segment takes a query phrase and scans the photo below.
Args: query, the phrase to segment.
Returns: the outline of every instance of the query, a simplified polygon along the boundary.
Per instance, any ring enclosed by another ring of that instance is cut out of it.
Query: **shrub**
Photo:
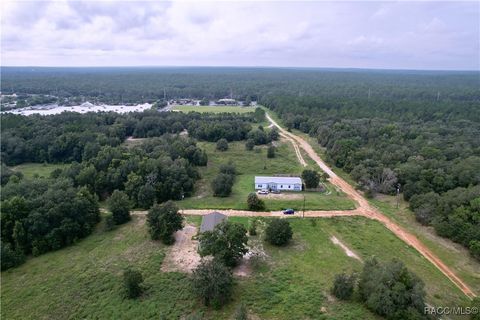
[[[342,274],[337,274],[335,277],[334,284],[332,288],[332,294],[336,296],[338,298],[342,300],[348,300],[352,297],[354,290],[356,276],[352,274],[350,276],[344,273],[340,273]]]
[[[305,187],[308,188],[316,188],[318,185],[320,181],[320,176],[317,171],[311,170],[304,170],[302,173],[302,178],[305,184]]]
[[[232,175],[236,175],[236,168],[234,164],[230,162],[227,164],[222,164],[219,169],[220,173]]]
[[[266,241],[273,245],[279,246],[286,245],[292,237],[293,233],[289,222],[285,219],[273,218],[269,223],[266,229]]]
[[[107,202],[109,210],[112,214],[114,222],[118,225],[125,223],[131,219],[130,214],[130,204],[128,196],[123,191],[115,190],[110,197]]]
[[[246,307],[242,302],[236,309],[234,316],[234,319],[237,320],[248,320],[248,312]]]
[[[249,151],[253,150],[253,149],[255,145],[255,141],[252,139],[247,139],[246,144],[245,142],[245,147],[247,151]]]
[[[113,230],[115,226],[115,222],[112,214],[108,214],[105,218],[105,224],[104,229],[105,231],[109,231]]]
[[[267,152],[267,158],[274,158],[275,156],[275,147],[272,145],[268,147]]]
[[[264,210],[265,208],[265,204],[263,200],[259,199],[256,193],[250,193],[247,198],[247,202],[248,210],[257,211]]]
[[[223,138],[218,140],[216,145],[216,149],[220,151],[224,151],[228,150],[229,146],[228,145],[228,141],[225,139]]]
[[[125,293],[126,297],[130,299],[136,298],[140,296],[142,294],[143,290],[142,284],[143,282],[143,278],[140,272],[129,268],[128,268],[124,271],[123,276],[123,281]]]
[[[12,249],[11,244],[2,242],[1,247],[1,271],[3,271],[13,267],[15,267],[21,264],[25,261],[25,257],[23,253],[21,251]]]
[[[147,215],[147,223],[149,228],[149,232],[153,240],[161,240],[165,244],[173,244],[175,240],[174,239],[173,234],[178,230],[182,229],[183,220],[183,216],[178,212],[178,208],[173,201],[168,201],[160,205],[157,204],[150,209]]]
[[[213,195],[217,197],[228,197],[231,193],[234,181],[234,176],[229,174],[219,173],[212,181],[211,186],[213,191]]]
[[[257,229],[256,231],[257,225],[257,221],[255,218],[251,223],[249,227],[249,231],[248,231],[250,236],[256,236],[257,234]]]
[[[206,306],[212,305],[215,308],[219,308],[230,300],[232,294],[233,284],[233,278],[229,269],[218,260],[214,259],[209,261],[202,261],[200,265],[193,271],[192,282],[193,290],[203,301]]]

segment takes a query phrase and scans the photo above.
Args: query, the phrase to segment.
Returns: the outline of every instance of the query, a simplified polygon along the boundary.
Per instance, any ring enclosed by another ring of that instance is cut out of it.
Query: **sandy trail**
[[[358,208],[349,212],[364,216],[378,221],[382,223],[399,238],[414,248],[433,264],[446,276],[466,295],[471,298],[476,297],[476,295],[458,276],[415,236],[397,224],[378,210],[370,205],[366,199],[349,184],[344,180],[333,172],[330,168],[318,155],[309,143],[302,138],[294,134],[289,132],[276,123],[267,112],[266,117],[274,126],[278,128],[280,133],[292,139],[317,163],[320,168],[330,176],[329,182],[338,187],[351,198],[358,203]],[[325,211],[323,214],[327,214]]]
[[[362,259],[354,252],[350,249],[342,242],[336,237],[335,236],[331,236],[330,240],[336,245],[340,246],[342,248],[346,255],[352,258],[362,261]]]
[[[197,251],[197,247],[198,241],[191,239],[197,232],[197,227],[190,225],[186,225],[183,229],[176,232],[174,236],[175,238],[175,242],[167,253],[161,267],[161,271],[173,271],[190,272],[199,265],[201,259]]]
[[[280,131],[280,136],[281,136],[287,140],[292,143],[293,146],[297,157],[301,165],[305,167],[307,166],[307,164],[302,155],[299,147],[297,143],[291,138],[281,132]]]

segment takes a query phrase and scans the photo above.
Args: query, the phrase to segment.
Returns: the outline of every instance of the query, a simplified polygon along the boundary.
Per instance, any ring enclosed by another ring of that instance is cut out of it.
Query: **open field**
[[[37,163],[26,163],[12,167],[12,170],[20,172],[27,178],[32,178],[36,175],[43,177],[49,177],[50,173],[57,168],[61,169],[68,165],[66,164],[57,164]]]
[[[243,113],[254,112],[255,107],[251,107],[229,106],[187,106],[184,105],[180,106],[173,106],[172,109],[174,111],[189,112],[212,113]]]
[[[208,152],[208,167],[199,167],[202,178],[196,185],[196,191],[193,196],[178,202],[179,207],[187,209],[204,209],[208,208],[225,209],[247,209],[246,200],[249,193],[254,191],[254,175],[261,175],[286,174],[300,175],[304,167],[300,165],[294,151],[292,144],[288,141],[278,142],[276,157],[272,159],[266,158],[266,146],[256,146],[257,151],[245,151],[244,142],[235,142],[229,143],[229,150],[222,152],[215,150],[215,144],[202,142],[198,144]],[[305,196],[305,210],[311,210],[315,209],[322,210],[344,210],[355,209],[354,202],[346,197],[343,193],[337,192],[334,187],[327,183],[328,191],[324,193],[314,192],[283,193],[284,198],[278,198],[259,196],[266,202],[266,211],[278,210],[290,208],[300,211],[303,207],[303,196]],[[238,173],[231,195],[225,198],[214,197],[210,185],[213,178],[217,175],[220,165],[230,161],[235,164]]]
[[[290,219],[294,232],[293,242],[285,248],[280,248],[264,245],[267,256],[266,262],[258,264],[251,277],[237,278],[233,301],[222,310],[206,310],[191,293],[187,274],[161,271],[162,263],[168,248],[157,242],[149,240],[145,224],[145,217],[135,215],[132,221],[110,232],[103,232],[101,223],[93,235],[70,247],[31,259],[21,266],[2,273],[2,318],[19,319],[113,318],[117,319],[152,318],[177,319],[197,312],[207,319],[230,318],[239,302],[244,302],[251,313],[262,319],[378,319],[358,301],[344,302],[334,299],[329,293],[334,275],[342,271],[361,271],[361,262],[346,255],[342,248],[332,243],[330,239],[333,235],[364,260],[373,255],[383,260],[394,258],[400,259],[426,282],[429,303],[433,305],[461,305],[467,302],[465,296],[431,264],[413,249],[405,244],[377,222],[360,217],[351,217],[316,219]],[[121,295],[122,283],[121,272],[125,266],[133,266],[143,273],[147,290],[143,297],[137,300],[126,300]],[[200,217],[188,217],[188,224],[200,225]],[[231,217],[230,220],[246,224],[250,221],[244,217]],[[321,315],[322,306],[327,313]]]

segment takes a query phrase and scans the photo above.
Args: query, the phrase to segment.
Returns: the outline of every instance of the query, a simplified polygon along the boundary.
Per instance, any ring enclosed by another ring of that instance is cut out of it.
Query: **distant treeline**
[[[321,145],[326,148],[327,160],[351,174],[368,197],[376,193],[395,194],[398,188],[403,193],[404,199],[412,201],[411,207],[421,223],[434,226],[439,234],[450,238],[467,246],[475,257],[480,258],[480,193],[478,188],[480,182],[480,110],[478,102],[471,102],[468,97],[463,101],[420,101],[400,100],[390,103],[376,99],[351,100],[331,99],[324,99],[316,97],[298,97],[278,96],[261,99],[265,106],[279,113],[287,126],[291,129],[298,129],[316,138]]]
[[[352,100],[369,98],[391,101],[409,100],[420,101],[480,101],[479,72],[400,71],[391,71],[342,69],[261,68],[59,68],[1,67],[2,78],[1,93],[34,94],[52,95],[60,98],[81,97],[92,102],[98,101],[111,104],[153,102],[164,98],[164,90],[168,98],[205,98],[216,99],[231,96],[238,99],[250,99],[256,101],[267,96],[287,95],[294,96],[313,96],[332,99],[337,98]]]

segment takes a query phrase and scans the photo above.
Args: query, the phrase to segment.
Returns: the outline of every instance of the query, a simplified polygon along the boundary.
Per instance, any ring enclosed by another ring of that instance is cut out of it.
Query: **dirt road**
[[[307,166],[307,164],[302,155],[299,147],[297,143],[293,139],[282,133],[280,133],[280,137],[281,136],[287,140],[293,145],[295,152],[300,164],[305,167]]]
[[[299,136],[287,131],[275,122],[267,113],[266,117],[274,126],[278,128],[281,134],[292,139],[317,163],[320,168],[330,176],[329,182],[338,187],[351,198],[358,203],[358,208],[351,211],[342,211],[345,212],[350,212],[357,215],[361,215],[378,221],[382,223],[398,237],[421,253],[427,259],[432,263],[446,276],[466,295],[471,298],[476,297],[476,295],[461,279],[415,236],[397,224],[378,210],[370,205],[367,200],[348,183],[333,172],[330,168],[318,155],[309,143]],[[327,216],[329,212],[322,212],[320,216]],[[332,211],[333,215],[337,214]]]

